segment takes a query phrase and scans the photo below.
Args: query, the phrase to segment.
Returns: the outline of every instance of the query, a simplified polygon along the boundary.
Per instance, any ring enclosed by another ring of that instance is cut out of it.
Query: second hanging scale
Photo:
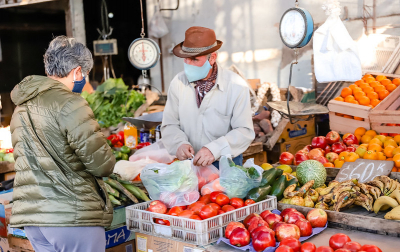
[[[285,118],[289,119],[292,124],[299,121],[304,121],[312,119],[316,115],[329,113],[328,107],[313,103],[305,103],[290,101],[290,97],[291,97],[289,89],[291,85],[293,65],[298,64],[298,50],[304,47],[311,41],[314,31],[314,23],[311,14],[306,10],[299,7],[298,0],[296,0],[295,7],[287,10],[283,15],[280,22],[279,31],[282,42],[288,47],[294,50],[296,58],[294,62],[291,63],[290,68],[289,82],[287,96],[287,101],[267,102],[267,103],[272,109],[276,110]]]

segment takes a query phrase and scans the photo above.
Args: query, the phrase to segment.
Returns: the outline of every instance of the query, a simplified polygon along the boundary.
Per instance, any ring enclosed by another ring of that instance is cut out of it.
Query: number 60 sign
[[[375,177],[383,175],[389,175],[394,165],[394,161],[370,160],[362,159],[358,159],[354,162],[348,162],[344,163],[342,167],[336,177],[335,180],[340,182],[352,179],[358,179],[358,181],[362,183],[370,181],[374,179]]]

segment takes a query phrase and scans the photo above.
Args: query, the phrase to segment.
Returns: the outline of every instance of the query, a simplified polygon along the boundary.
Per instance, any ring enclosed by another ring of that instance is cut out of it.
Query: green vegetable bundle
[[[110,78],[97,88],[95,92],[91,94],[87,93],[86,91],[82,93],[82,97],[86,99],[94,113],[95,117],[99,123],[101,127],[105,128],[118,125],[121,121],[123,117],[130,117],[134,115],[134,113],[145,101],[144,95],[133,90],[129,90],[121,78],[115,79]]]

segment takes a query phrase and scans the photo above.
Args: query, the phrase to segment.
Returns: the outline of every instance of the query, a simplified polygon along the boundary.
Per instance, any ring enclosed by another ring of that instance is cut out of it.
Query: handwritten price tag
[[[340,182],[346,181],[352,179],[358,179],[362,183],[370,181],[374,179],[375,177],[383,175],[389,175],[394,165],[393,161],[370,160],[362,159],[358,159],[354,162],[345,162],[337,175],[335,179]]]

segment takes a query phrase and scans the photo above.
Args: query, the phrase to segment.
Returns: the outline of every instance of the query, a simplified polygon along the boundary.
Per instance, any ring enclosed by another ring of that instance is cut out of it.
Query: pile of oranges
[[[392,81],[385,76],[379,74],[376,78],[369,74],[366,74],[362,79],[357,81],[353,84],[348,87],[343,88],[341,92],[341,96],[335,98],[334,100],[346,102],[366,106],[373,108],[375,107],[400,85],[400,78],[393,79]],[[364,120],[361,118],[355,118],[353,119],[360,120]],[[354,117],[349,116],[350,118]]]

